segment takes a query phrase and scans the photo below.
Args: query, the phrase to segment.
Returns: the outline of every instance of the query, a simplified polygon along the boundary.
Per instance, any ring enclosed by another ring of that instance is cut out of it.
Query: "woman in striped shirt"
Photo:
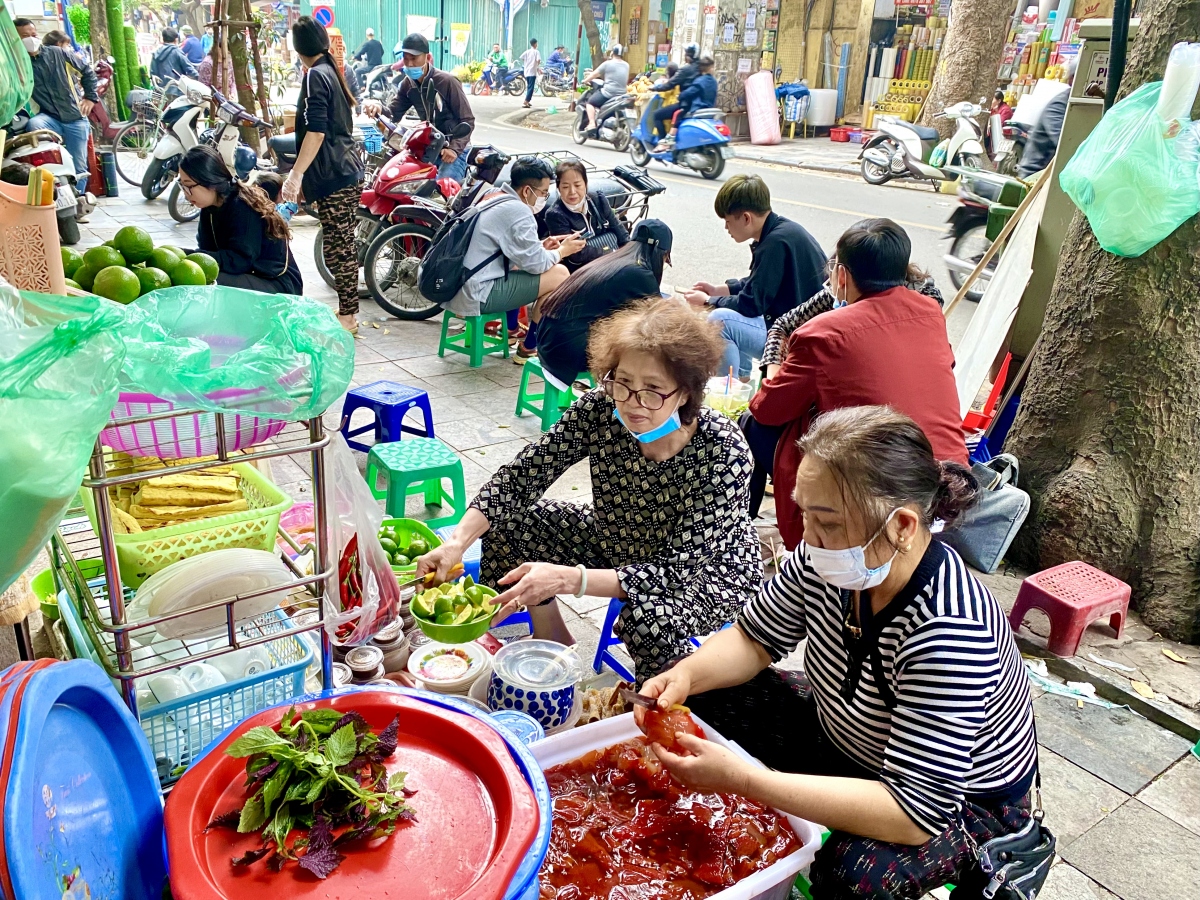
[[[796,492],[804,523],[804,540],[741,615],[736,627],[715,634],[699,651],[645,684],[643,691],[664,706],[685,701],[704,720],[776,771],[754,768],[715,744],[681,735],[688,757],[655,750],[675,776],[694,789],[736,792],[833,829],[812,868],[813,897],[915,898],[951,880],[966,893],[984,885],[970,845],[1019,830],[1031,815],[1027,796],[1037,763],[1032,708],[1024,667],[1002,609],[954,552],[933,538],[928,527],[935,517],[950,522],[973,501],[977,486],[965,467],[935,461],[928,439],[912,420],[886,407],[854,407],[827,413],[804,436]],[[805,673],[812,689],[768,665],[790,654],[806,636]]]

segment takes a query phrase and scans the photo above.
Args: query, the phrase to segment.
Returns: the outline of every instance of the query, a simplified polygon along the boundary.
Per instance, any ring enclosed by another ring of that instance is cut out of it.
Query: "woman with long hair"
[[[563,386],[569,386],[579,374],[588,368],[587,348],[593,325],[642,298],[659,296],[664,263],[669,263],[673,234],[664,222],[650,218],[635,225],[631,241],[614,252],[606,254],[574,272],[565,282],[539,303],[539,320],[526,337],[525,346],[536,340],[536,347],[544,372]]]
[[[329,37],[324,27],[309,16],[301,16],[292,28],[292,44],[306,68],[297,105],[296,130],[298,158],[284,185],[282,197],[285,202],[297,202],[301,195],[307,202],[315,202],[322,229],[324,259],[335,280],[339,303],[339,320],[350,333],[357,333],[358,289],[358,260],[354,237],[364,166],[353,139],[353,108],[356,102],[353,92],[329,52]]]
[[[215,258],[220,266],[219,284],[270,293],[300,294],[303,290],[301,275],[289,245],[290,234],[288,224],[278,212],[275,205],[260,188],[240,182],[233,176],[217,151],[210,146],[200,145],[189,149],[180,163],[179,182],[188,200],[201,210],[197,235],[199,249]]]

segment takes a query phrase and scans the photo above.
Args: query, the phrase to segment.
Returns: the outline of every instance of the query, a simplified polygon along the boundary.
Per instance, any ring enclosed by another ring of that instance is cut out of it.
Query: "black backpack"
[[[436,232],[419,268],[417,285],[420,292],[429,301],[442,305],[451,302],[468,280],[496,259],[504,256],[500,249],[469,270],[464,263],[481,212],[507,200],[518,199],[505,193],[499,199],[472,206],[446,220]]]

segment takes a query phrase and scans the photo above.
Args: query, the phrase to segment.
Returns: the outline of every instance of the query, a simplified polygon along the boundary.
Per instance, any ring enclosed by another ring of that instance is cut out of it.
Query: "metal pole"
[[[314,564],[318,573],[326,571],[329,565],[329,554],[328,539],[329,535],[326,478],[324,447],[317,447],[311,451],[314,517]],[[335,576],[332,586],[327,580],[320,590],[319,606],[322,625],[320,633],[322,690],[333,689],[332,665],[333,657],[332,643],[324,622],[327,608],[326,594],[331,590],[337,591],[339,587]],[[322,439],[324,430],[323,420],[318,416],[309,421],[310,442],[317,443]]]
[[[1109,69],[1104,105],[1105,112],[1109,109],[1115,101],[1125,72],[1128,43],[1128,29],[1131,12],[1131,0],[1115,0],[1112,22]]]
[[[577,32],[577,41],[575,59],[575,70],[573,78],[573,89],[578,89],[578,81],[581,69],[581,58],[582,36],[584,28],[583,16],[581,11],[580,20]]]
[[[440,0],[439,7],[439,23],[438,27],[440,35],[438,43],[438,58],[439,56],[438,69],[445,69],[445,63],[444,59],[445,53],[446,34],[445,15],[445,0]]]

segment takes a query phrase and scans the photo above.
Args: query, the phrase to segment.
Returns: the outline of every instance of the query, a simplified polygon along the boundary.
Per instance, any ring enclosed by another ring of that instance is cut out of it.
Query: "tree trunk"
[[[1021,458],[1023,486],[1031,493],[1033,508],[1013,547],[1013,559],[1037,569],[1079,558],[1131,584],[1136,605],[1150,627],[1170,637],[1191,642],[1200,638],[1200,293],[1200,224],[1195,216],[1140,258],[1120,258],[1100,249],[1085,217],[1077,211],[1065,240],[1040,339],[1015,423],[1005,446]],[[1121,87],[1121,97],[1148,81],[1160,79],[1173,42],[1200,38],[1199,0],[1160,0],[1144,16]]]
[[[603,51],[598,27],[593,12],[590,0],[577,0],[579,9],[590,51],[593,69],[603,60]],[[576,66],[580,70],[578,75],[582,75],[582,67],[579,60],[576,60]]]
[[[953,124],[941,119],[934,121],[933,116],[946,107],[963,101],[978,102],[981,97],[989,99],[983,104],[986,109],[997,86],[997,74],[1002,53],[1014,10],[1013,0],[955,0],[952,8],[950,24],[939,56],[929,96],[922,115],[922,125],[938,127],[943,136],[948,136],[953,129]]]
[[[194,34],[198,37],[202,36],[206,30],[207,17],[201,0],[183,0],[181,8],[187,24],[191,26]]]
[[[104,0],[88,0],[90,41],[93,59],[99,59],[112,55],[111,43],[108,32],[107,19],[107,6]],[[104,104],[112,121],[117,122],[121,120],[120,108],[117,99],[120,88],[114,76],[103,99]]]
[[[229,26],[227,41],[229,53],[233,68],[234,82],[237,93],[237,102],[254,115],[258,107],[249,74],[249,58],[245,26]],[[228,21],[243,22],[252,21],[249,0],[229,0],[226,15]],[[242,140],[257,150],[261,150],[258,131],[251,127],[242,127],[241,132]],[[267,110],[262,110],[263,117],[267,116]]]

